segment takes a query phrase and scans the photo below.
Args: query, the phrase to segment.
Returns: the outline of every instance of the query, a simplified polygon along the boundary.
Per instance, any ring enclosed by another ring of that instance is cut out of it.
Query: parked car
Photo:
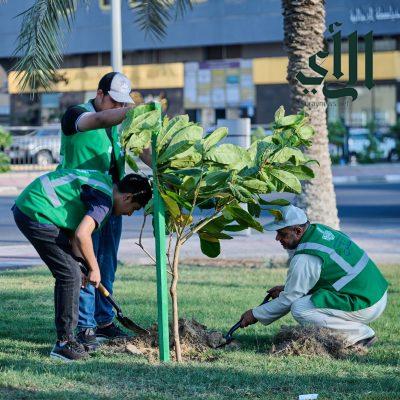
[[[365,152],[370,144],[370,133],[369,129],[365,128],[350,128],[348,131],[348,152],[350,160],[355,160],[359,159],[361,155]],[[396,159],[396,144],[394,139],[390,137],[386,136],[384,132],[378,132],[373,135],[377,140],[377,153],[379,153],[379,158],[391,161]],[[372,159],[377,157],[373,152],[369,155]]]
[[[6,147],[4,151],[10,158],[12,164],[27,164],[34,163],[43,166],[59,162],[59,157],[61,141],[60,126],[50,126],[48,127],[39,127],[26,129],[11,127],[7,129],[13,134],[13,141],[10,147]],[[29,133],[22,135],[19,133],[28,131]]]

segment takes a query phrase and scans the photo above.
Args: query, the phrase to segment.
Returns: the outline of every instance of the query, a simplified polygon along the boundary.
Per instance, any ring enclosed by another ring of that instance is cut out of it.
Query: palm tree
[[[56,71],[61,67],[62,59],[62,30],[65,26],[67,30],[71,30],[75,15],[79,5],[88,5],[91,0],[35,0],[32,6],[20,14],[23,18],[15,52],[16,57],[22,55],[15,64],[13,69],[19,72],[21,89],[28,87],[34,90],[39,86],[49,88],[51,83],[59,79]],[[187,9],[192,7],[191,0],[142,0],[135,4],[136,21],[142,31],[159,40],[165,36],[167,24],[175,13],[175,18],[183,16]]]
[[[312,180],[304,183],[302,192],[297,199],[298,206],[304,208],[310,220],[314,222],[319,222],[338,229],[339,223],[335,196],[332,179],[331,162],[328,149],[328,134],[326,118],[325,99],[320,86],[314,96],[311,92],[305,96],[304,89],[295,77],[299,71],[309,71],[308,62],[309,57],[324,49],[323,34],[325,27],[325,7],[324,0],[282,0],[284,23],[284,43],[287,50],[289,59],[287,77],[290,86],[291,102],[291,113],[296,113],[305,107],[310,115],[310,124],[314,126],[316,132],[313,142],[313,146],[305,151],[308,156],[318,161],[319,165],[314,167],[316,177]],[[308,102],[314,103],[312,107],[306,107]]]

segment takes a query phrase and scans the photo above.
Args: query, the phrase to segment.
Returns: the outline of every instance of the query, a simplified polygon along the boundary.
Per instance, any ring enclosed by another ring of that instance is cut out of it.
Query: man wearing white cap
[[[103,76],[99,82],[96,97],[86,103],[71,107],[65,112],[61,122],[62,135],[61,140],[61,154],[60,169],[73,169],[96,170],[110,175],[115,185],[125,176],[125,159],[123,150],[120,145],[117,125],[122,122],[134,103],[130,95],[131,89],[131,81],[124,75],[117,72],[110,72]],[[89,285],[80,292],[78,330],[77,338],[89,351],[95,349],[98,345],[98,339],[104,340],[128,337],[113,321],[115,315],[111,305],[95,291],[93,286]],[[117,252],[120,240],[122,227],[122,216],[112,216],[98,233],[93,234],[93,243],[100,270],[102,283],[111,294],[117,266]],[[100,208],[106,203],[101,194],[94,189],[92,195]],[[142,160],[150,166],[151,161],[150,150],[145,150],[141,156]]]
[[[274,210],[275,220],[264,227],[267,231],[277,231],[276,239],[288,250],[294,253],[290,263],[285,286],[276,286],[268,291],[273,299],[269,302],[245,312],[242,316],[242,328],[260,321],[266,326],[290,312],[296,321],[303,325],[308,324],[338,330],[344,337],[348,346],[357,344],[369,347],[376,341],[375,333],[367,324],[378,318],[386,308],[388,284],[378,268],[362,249],[357,246],[349,237],[342,233],[321,224],[310,224],[304,211],[292,205]]]

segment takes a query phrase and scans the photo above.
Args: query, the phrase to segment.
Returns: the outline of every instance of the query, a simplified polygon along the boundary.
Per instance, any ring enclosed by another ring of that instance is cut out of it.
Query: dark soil
[[[179,326],[182,355],[183,360],[212,361],[218,359],[218,353],[214,351],[218,346],[226,342],[222,333],[214,330],[209,330],[206,326],[201,324],[194,319],[190,320],[183,318],[179,320]],[[110,342],[103,348],[103,352],[107,353],[114,352],[127,352],[136,356],[145,356],[151,362],[157,362],[159,356],[158,351],[158,341],[157,324],[154,324],[150,327],[146,329],[151,333],[147,335],[138,335],[127,340]],[[170,347],[171,359],[175,358],[172,330],[170,328]],[[238,347],[237,343],[232,342],[229,346],[224,347],[224,349],[232,349]]]
[[[280,356],[324,356],[338,359],[345,358],[351,355],[365,355],[368,351],[364,346],[355,346],[347,347],[343,336],[335,331],[324,328],[295,326],[283,326],[274,339],[274,344],[269,354]]]

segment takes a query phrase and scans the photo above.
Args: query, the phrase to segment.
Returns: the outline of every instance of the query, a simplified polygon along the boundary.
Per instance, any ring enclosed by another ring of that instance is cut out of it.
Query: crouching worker
[[[87,281],[97,288],[101,280],[99,268],[93,249],[92,234],[95,230],[100,229],[111,215],[129,215],[145,206],[152,196],[151,188],[147,179],[137,174],[130,174],[114,185],[110,176],[97,171],[62,169],[44,175],[33,181],[18,197],[13,208],[15,222],[20,230],[32,244],[55,278],[54,298],[55,304],[55,322],[57,334],[57,341],[49,356],[57,358],[67,361],[82,359],[89,357],[84,347],[75,340],[74,331],[77,325],[79,308],[79,296],[82,283],[82,276],[79,265],[72,254],[72,243],[75,244],[88,265],[89,272]]]
[[[294,206],[290,205],[280,209],[279,217],[273,222],[265,226],[266,230],[277,231],[276,238],[286,250],[293,250],[294,254],[290,264],[285,285],[274,287],[268,291],[274,300],[243,313],[241,326],[245,327],[258,321],[267,325],[282,317],[290,311],[296,321],[303,325],[307,324],[336,330],[344,336],[348,347],[356,344],[370,347],[376,340],[375,332],[367,325],[382,314],[386,306],[388,283],[374,263],[363,250],[344,234],[321,224],[310,224],[303,210]]]

